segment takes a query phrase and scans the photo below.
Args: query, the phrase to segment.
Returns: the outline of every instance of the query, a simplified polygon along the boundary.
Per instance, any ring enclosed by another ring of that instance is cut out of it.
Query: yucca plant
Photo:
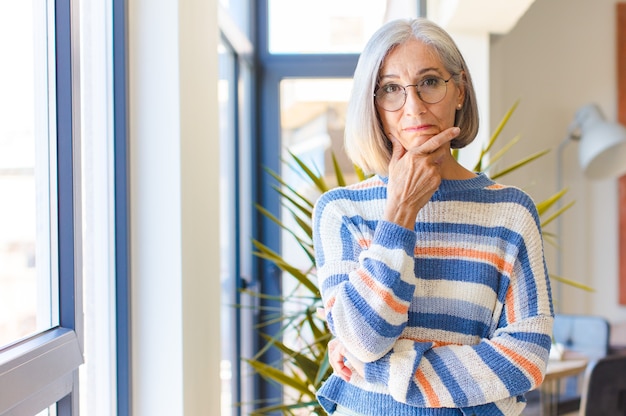
[[[258,415],[281,413],[285,415],[322,415],[323,411],[316,401],[315,393],[332,371],[328,361],[327,344],[331,335],[318,311],[322,305],[316,277],[311,221],[314,199],[291,187],[282,176],[268,169],[268,172],[278,182],[274,189],[280,195],[282,207],[289,213],[290,221],[282,220],[261,206],[256,206],[260,212],[292,236],[302,250],[308,262],[306,267],[296,266],[287,259],[258,240],[253,240],[255,255],[276,265],[293,283],[292,288],[279,297],[273,297],[281,306],[275,310],[264,310],[266,320],[260,324],[258,329],[266,343],[256,356],[245,361],[262,377],[283,387],[284,400],[279,403],[268,404],[252,413]],[[542,151],[529,156],[501,170],[495,171],[495,163],[519,141],[519,136],[512,139],[499,151],[490,155],[491,150],[519,103],[515,103],[508,111],[482,151],[474,168],[478,172],[486,172],[494,180],[523,167],[546,154],[549,150]],[[334,177],[328,179],[314,167],[308,165],[295,155],[290,153],[291,161],[284,162],[300,171],[319,195],[335,186],[345,186],[347,172],[342,172],[336,158],[332,155]],[[537,205],[543,228],[570,207],[573,201],[548,216],[549,211],[564,195],[566,191],[562,190]],[[270,365],[259,359],[270,348],[278,348],[283,359]],[[593,290],[586,286],[559,276],[550,275],[552,279],[587,290]],[[277,334],[270,335],[264,334],[264,328],[278,323],[280,328]],[[357,181],[365,180],[365,174],[356,166],[353,173]],[[254,296],[270,299],[266,294],[247,292]],[[544,232],[547,241],[553,236]]]

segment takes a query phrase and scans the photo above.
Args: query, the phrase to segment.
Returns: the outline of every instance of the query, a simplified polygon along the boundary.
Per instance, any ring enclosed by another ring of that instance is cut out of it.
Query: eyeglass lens
[[[431,77],[423,80],[416,84],[404,86],[397,84],[386,84],[377,89],[375,93],[375,100],[380,107],[387,111],[396,111],[402,108],[406,102],[407,90],[408,87],[415,87],[419,98],[424,102],[430,104],[435,104],[443,100],[447,92],[447,84],[450,79],[446,80],[436,77]]]

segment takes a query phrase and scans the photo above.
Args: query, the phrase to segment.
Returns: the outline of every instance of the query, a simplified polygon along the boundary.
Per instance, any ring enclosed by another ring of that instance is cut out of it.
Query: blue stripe
[[[525,244],[522,244],[518,253],[518,261],[525,266],[522,268],[523,275],[518,277],[523,283],[523,289],[524,301],[529,305],[530,309],[533,313],[537,312],[539,307],[537,301],[537,296],[529,296],[527,295],[537,293],[537,289],[535,277],[531,268],[530,267],[530,262],[527,249]]]
[[[347,224],[345,222],[342,223],[340,231],[342,248],[342,253],[341,258],[344,260],[356,260],[362,250],[355,240],[353,235]]]
[[[417,297],[411,305],[409,309],[409,313],[444,313],[455,316],[470,316],[476,319],[481,319],[485,322],[490,322],[493,314],[493,310],[465,300],[444,298],[440,297]],[[409,315],[409,321],[411,319]]]
[[[443,363],[447,363],[447,367],[448,371],[452,371],[455,376],[460,388],[463,392],[464,397],[468,397],[466,393],[468,391],[470,392],[474,402],[485,402],[485,397],[483,393],[480,389],[476,389],[473,380],[472,376],[464,364],[451,349],[447,348],[433,350],[428,356],[429,360],[433,360],[432,355],[437,355],[439,360]]]
[[[406,282],[401,279],[401,274],[397,271],[391,268],[386,264],[377,260],[369,258],[365,258],[363,261],[363,266],[372,276],[376,276],[375,280],[379,282],[386,287],[391,289],[395,296],[404,301],[409,302],[413,297],[415,286]]]
[[[391,324],[384,319],[369,305],[368,301],[361,296],[351,285],[346,285],[342,288],[345,294],[345,307],[349,309],[345,312],[356,318],[355,321],[359,320],[361,325],[369,329],[364,331],[363,330],[364,338],[374,339],[372,332],[384,338],[396,338],[401,334],[407,323],[396,325]],[[334,323],[331,311],[327,316],[327,322],[332,331],[335,333]],[[338,293],[338,297],[342,297]]]
[[[513,334],[509,334],[510,337],[515,339],[520,340],[529,344],[535,345],[538,347],[533,349],[537,354],[541,354],[544,350],[550,349],[552,342],[552,338],[548,335],[542,333],[530,332],[517,332]]]
[[[530,390],[532,386],[526,375],[514,364],[494,349],[491,345],[483,344],[484,348],[476,349],[483,361],[492,371],[494,375],[498,376],[507,389],[511,396],[522,394]]]
[[[534,207],[534,203],[528,195],[520,189],[513,187],[504,187],[506,188],[491,190],[483,190],[483,192],[476,192],[475,188],[457,192],[435,192],[430,201],[443,201],[445,202],[452,201],[473,202],[487,205],[501,203],[514,203],[526,207]]]
[[[347,312],[353,316],[358,317],[361,321],[363,326],[368,326],[379,336],[387,338],[396,338],[401,334],[407,323],[405,323],[398,325],[392,325],[380,316],[370,305],[367,300],[362,297],[354,288],[350,287],[350,289],[346,288],[346,292],[350,302],[351,310]],[[372,335],[364,331],[364,337],[371,339]]]
[[[444,238],[447,242],[450,238],[452,243],[458,244],[458,238],[451,238],[451,236],[465,236],[459,241],[465,241],[484,244],[498,247],[508,253],[516,249],[517,244],[522,240],[522,236],[509,228],[498,225],[490,226],[486,226],[473,224],[438,222],[416,222],[416,230],[420,236],[420,241],[427,240],[440,241],[443,239],[441,234],[449,234]]]
[[[475,283],[487,286],[496,292],[502,276],[496,268],[490,264],[478,262],[470,260],[449,258],[439,258],[435,259],[431,258],[416,258],[415,263],[414,272],[417,277],[428,280],[442,280]],[[458,273],[461,269],[464,273]]]
[[[459,334],[463,334],[484,337],[488,336],[490,327],[487,323],[466,317],[461,317],[445,314],[421,313],[409,313],[409,327],[415,326],[423,328],[435,329],[448,331]]]
[[[445,361],[441,359],[441,357],[436,354],[429,354],[429,361],[450,393],[454,398],[455,404],[459,407],[467,406],[469,402],[468,398],[450,370]],[[457,371],[456,367],[453,371]]]

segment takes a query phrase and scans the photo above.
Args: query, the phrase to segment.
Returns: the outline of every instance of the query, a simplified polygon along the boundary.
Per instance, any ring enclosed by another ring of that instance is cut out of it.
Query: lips
[[[425,124],[421,125],[419,125],[411,126],[403,128],[403,131],[408,132],[417,132],[421,133],[426,132],[430,130],[434,127],[433,125]]]

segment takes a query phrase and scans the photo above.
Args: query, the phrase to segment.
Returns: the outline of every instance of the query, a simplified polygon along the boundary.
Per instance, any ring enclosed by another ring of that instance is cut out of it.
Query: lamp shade
[[[586,176],[592,179],[598,179],[621,176],[626,173],[626,128],[617,123],[606,121],[598,107],[594,104],[588,104],[577,111],[575,118],[581,133],[579,151],[579,162]]]

